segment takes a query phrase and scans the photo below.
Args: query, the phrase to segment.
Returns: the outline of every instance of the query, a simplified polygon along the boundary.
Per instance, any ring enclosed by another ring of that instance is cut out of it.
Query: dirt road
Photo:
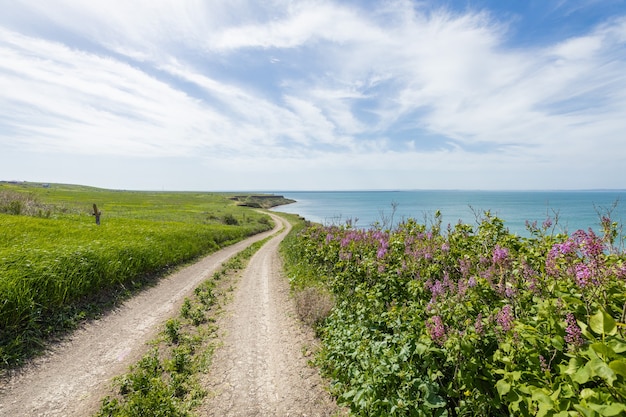
[[[204,280],[208,278],[229,258],[252,243],[277,231],[285,221],[273,215],[278,225],[273,231],[261,234],[219,251],[184,269],[160,281],[158,285],[143,292],[100,320],[90,323],[17,374],[0,381],[0,416],[89,416],[95,412],[113,377],[123,373],[147,351],[146,341],[154,338],[163,322],[178,312],[181,302]],[[302,359],[301,347],[302,337],[293,319],[282,309],[289,306],[287,283],[278,283],[280,272],[276,249],[280,239],[286,234],[284,230],[279,237],[272,239],[255,255],[241,280],[241,287],[237,292],[229,314],[224,316],[221,323],[230,338],[234,337],[240,347],[247,346],[253,354],[229,352],[226,348],[233,342],[228,339],[214,360],[216,373],[236,389],[230,393],[228,404],[220,402],[219,396],[215,398],[214,407],[223,411],[219,415],[315,415],[304,413],[264,413],[265,410],[280,409],[275,400],[292,394],[280,382],[279,376],[288,371],[301,375],[312,381],[315,372],[300,361],[301,370],[284,369],[285,354],[292,351],[294,358]],[[243,408],[239,404],[240,398],[248,398],[247,406]],[[229,392],[219,385],[215,387],[222,393]],[[293,409],[293,405],[286,405],[279,410]],[[226,369],[221,366],[222,359],[229,364]],[[247,302],[241,297],[258,297]],[[252,325],[250,314],[258,321]],[[258,413],[238,412],[244,409]],[[248,285],[248,280],[260,281]],[[253,332],[245,326],[254,326]]]
[[[289,223],[284,221],[285,229],[278,238],[272,239],[255,254],[240,279],[233,299],[218,322],[218,326],[222,334],[223,346],[216,351],[205,385],[212,395],[199,412],[199,416],[328,416],[336,412],[336,408],[325,390],[316,369],[309,366],[305,351],[315,343],[313,335],[297,320],[292,301],[289,296],[289,284],[281,272],[282,268],[277,249],[280,242],[290,229]]]

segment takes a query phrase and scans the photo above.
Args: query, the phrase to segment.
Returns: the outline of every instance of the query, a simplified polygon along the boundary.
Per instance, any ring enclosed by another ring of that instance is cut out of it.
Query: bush
[[[231,214],[226,214],[223,219],[223,223],[227,225],[239,225],[239,221]]]
[[[323,347],[317,361],[332,382],[333,393],[358,416],[473,416],[477,415],[574,416],[624,415],[626,404],[626,256],[613,250],[610,229],[600,237],[591,230],[578,231],[570,236],[548,234],[551,222],[547,221],[542,228],[530,227],[530,239],[510,234],[501,220],[486,213],[478,227],[460,224],[442,231],[439,214],[430,228],[409,219],[394,230],[358,230],[348,226],[312,226],[300,232],[285,251],[292,284],[297,288],[301,283],[316,280],[329,289],[337,303],[321,329]]]
[[[314,287],[310,287],[303,290],[296,292],[295,297],[296,310],[300,319],[310,326],[317,326],[322,324],[325,319],[329,316],[334,304],[332,295],[327,291]]]

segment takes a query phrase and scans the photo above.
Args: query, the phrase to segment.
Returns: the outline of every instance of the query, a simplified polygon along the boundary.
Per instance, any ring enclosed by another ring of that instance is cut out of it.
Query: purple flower
[[[552,219],[549,217],[543,222],[542,227],[545,229],[549,229],[552,225]]]
[[[478,316],[477,316],[474,324],[475,330],[478,335],[482,335],[484,334],[484,330],[482,320],[482,313],[479,313]]]
[[[459,268],[462,276],[466,278],[469,274],[471,266],[471,261],[468,259],[459,259]]]
[[[509,332],[513,327],[513,319],[514,319],[511,305],[505,305],[502,309],[497,315],[496,319],[497,323],[502,327],[503,332]]]
[[[426,288],[430,290],[432,296],[431,298],[431,302],[436,302],[437,298],[438,297],[445,294],[446,289],[445,288],[444,283],[441,282],[443,281],[437,280],[433,283],[429,280],[426,284]]]
[[[350,260],[352,257],[352,252],[348,251],[341,251],[339,255],[341,260]]]
[[[566,332],[565,341],[569,344],[575,347],[578,347],[584,344],[584,339],[583,339],[581,330],[577,323],[575,317],[571,312],[566,315],[566,321],[567,325]]]
[[[507,298],[514,298],[517,293],[517,291],[515,288],[508,286],[506,286],[504,293]]]
[[[503,248],[498,245],[497,244],[493,251],[492,258],[494,264],[498,264],[503,263],[507,260],[509,255],[509,251],[507,248]]]
[[[590,270],[589,266],[583,263],[581,263],[576,265],[575,269],[575,273],[577,285],[581,288],[586,287],[589,283],[592,277],[591,268]]]
[[[543,355],[539,355],[539,359],[541,368],[543,372],[549,372],[550,369],[545,358],[544,359]]]
[[[591,259],[597,259],[597,257],[603,253],[604,247],[601,239],[594,233],[592,229],[589,229],[588,233],[584,232],[583,230],[579,230],[574,233],[573,236],[580,248],[582,253],[586,256]]]
[[[430,336],[433,341],[441,346],[445,342],[446,338],[446,332],[442,320],[440,316],[433,316],[426,322],[426,326]]]

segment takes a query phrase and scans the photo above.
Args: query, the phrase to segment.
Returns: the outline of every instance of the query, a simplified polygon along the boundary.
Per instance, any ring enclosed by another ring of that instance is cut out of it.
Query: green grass
[[[0,369],[18,365],[43,347],[50,336],[72,327],[85,316],[93,315],[94,301],[104,305],[111,303],[111,295],[142,286],[152,277],[158,276],[171,268],[270,228],[272,223],[267,215],[235,205],[228,194],[203,193],[130,192],[105,190],[79,186],[56,185],[46,188],[33,184],[0,184],[0,332]],[[94,202],[102,212],[101,225],[97,226],[91,213]]]

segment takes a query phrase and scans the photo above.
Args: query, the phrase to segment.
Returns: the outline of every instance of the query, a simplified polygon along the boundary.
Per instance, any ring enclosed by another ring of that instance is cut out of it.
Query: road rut
[[[303,326],[296,316],[293,302],[289,295],[289,284],[282,272],[282,266],[278,251],[278,245],[291,227],[285,220],[276,219],[283,222],[285,227],[281,234],[264,245],[251,259],[240,279],[232,301],[225,309],[223,316],[217,321],[222,336],[223,344],[215,353],[212,366],[205,383],[206,388],[211,392],[209,399],[198,413],[201,416],[328,416],[335,414],[337,410],[316,369],[310,366],[307,351],[316,343],[311,330]]]

